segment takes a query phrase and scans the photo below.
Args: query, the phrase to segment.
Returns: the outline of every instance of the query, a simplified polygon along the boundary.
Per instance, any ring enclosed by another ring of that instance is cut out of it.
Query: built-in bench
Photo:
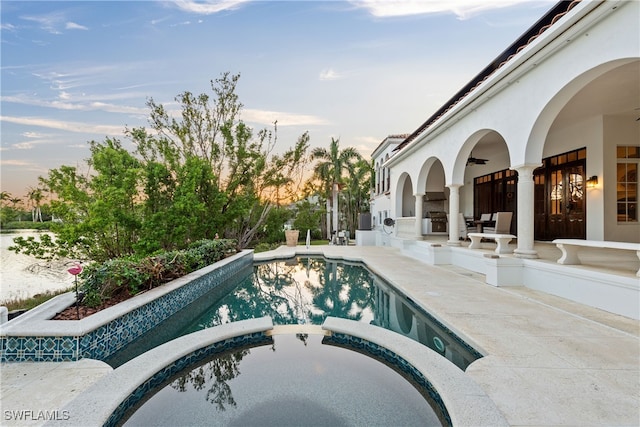
[[[581,261],[578,256],[578,252],[581,247],[586,247],[635,251],[640,260],[640,243],[607,241],[599,241],[575,239],[556,239],[552,241],[562,252],[562,257],[556,261],[560,264],[565,264],[570,265],[581,264]],[[636,274],[636,275],[640,277],[640,268]]]
[[[471,249],[478,249],[482,248],[481,243],[482,239],[487,239],[494,240],[497,244],[495,252],[499,254],[511,253],[512,252],[508,247],[508,245],[511,240],[516,238],[516,236],[511,234],[483,233],[468,233],[468,237],[471,239],[471,243],[468,248]]]

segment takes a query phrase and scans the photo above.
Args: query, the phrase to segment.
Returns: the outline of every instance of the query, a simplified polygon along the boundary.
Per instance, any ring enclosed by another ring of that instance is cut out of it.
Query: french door
[[[577,151],[553,157],[544,162],[546,166],[538,169],[534,175],[534,194],[535,225],[534,238],[538,240],[552,240],[558,238],[571,238],[582,239],[586,238],[586,176],[585,172],[586,160],[586,150],[582,149]]]

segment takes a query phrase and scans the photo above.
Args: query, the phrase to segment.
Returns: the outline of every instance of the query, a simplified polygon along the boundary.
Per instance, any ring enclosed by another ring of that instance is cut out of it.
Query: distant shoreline
[[[0,235],[0,302],[21,298],[28,298],[49,291],[65,289],[73,285],[73,277],[66,271],[67,267],[65,261],[49,262],[39,260],[34,257],[9,251],[8,247],[13,244],[13,238],[19,236],[27,237],[31,235],[37,236],[47,232],[43,230],[23,229],[19,230],[1,230]]]

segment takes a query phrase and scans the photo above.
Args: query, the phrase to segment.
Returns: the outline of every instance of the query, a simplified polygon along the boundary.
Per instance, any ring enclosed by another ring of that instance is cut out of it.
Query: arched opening
[[[612,68],[610,63],[590,70],[566,86],[566,92],[572,94],[557,112],[544,139],[542,154],[542,166],[534,172],[535,197],[534,206],[535,213],[534,238],[538,240],[552,240],[558,238],[598,239],[622,241],[636,241],[640,228],[638,221],[637,204],[639,193],[638,170],[640,166],[640,68],[640,60],[630,62],[620,61],[620,65]],[[568,98],[562,90],[550,104],[557,103],[557,98]],[[597,183],[587,187],[587,179],[597,177]],[[574,87],[578,84],[582,87],[578,90]],[[599,68],[608,69],[604,73]]]
[[[400,200],[400,205],[397,211],[400,217],[410,217],[414,216],[415,203],[415,199],[413,195],[413,187],[411,178],[408,174],[404,174],[403,177],[399,183],[399,187],[401,190],[399,194],[401,195]]]
[[[466,150],[461,150],[461,155],[467,156],[458,160],[458,167],[464,167],[464,186],[460,191],[461,210],[467,218],[471,217],[475,220],[480,220],[483,215],[499,212],[513,212],[510,232],[514,233],[517,228],[516,220],[517,204],[517,172],[510,169],[510,159],[508,147],[501,134],[493,130],[484,129],[471,136],[465,144]]]

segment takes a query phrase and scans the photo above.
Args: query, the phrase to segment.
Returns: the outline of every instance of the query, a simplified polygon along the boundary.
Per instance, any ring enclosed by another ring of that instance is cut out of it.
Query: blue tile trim
[[[251,253],[197,278],[165,295],[114,320],[82,336],[77,337],[63,336],[47,336],[33,337],[7,336],[0,337],[0,362],[74,361],[84,358],[103,360],[156,326],[170,316],[212,289],[240,276],[246,276],[248,271],[253,271],[253,257]]]
[[[163,368],[133,391],[116,409],[103,425],[108,426],[115,426],[119,425],[135,412],[139,404],[147,399],[150,393],[156,392],[177,374],[187,369],[192,369],[204,359],[240,348],[253,347],[272,343],[272,339],[262,332],[251,334],[228,339],[202,348],[177,360],[170,365]],[[347,348],[367,355],[385,364],[400,373],[418,389],[432,407],[444,426],[452,427],[452,422],[450,416],[438,392],[423,374],[407,361],[392,351],[386,348],[361,338],[339,333],[334,333],[331,336],[323,337],[323,344],[334,345]]]
[[[2,356],[0,361],[5,362],[28,361],[32,362],[47,361],[72,361],[77,360],[77,347],[78,337],[70,336],[44,336],[12,337],[2,337]]]
[[[404,301],[415,310],[435,324],[450,338],[456,341],[461,346],[477,359],[482,358],[483,355],[461,338],[453,331],[420,306],[411,298],[395,286],[387,281],[383,277],[378,276],[386,285],[394,290],[394,292],[401,296]],[[369,270],[371,274],[376,274]],[[363,264],[366,269],[368,267]]]
[[[363,353],[375,359],[396,370],[408,379],[423,395],[432,407],[444,426],[452,427],[452,422],[449,414],[439,393],[422,373],[407,361],[392,351],[384,347],[361,338],[346,334],[338,333],[333,332],[331,336],[327,336],[323,338],[323,344],[329,344],[347,348]]]
[[[242,348],[271,344],[274,341],[263,332],[258,332],[231,338],[210,345],[197,350],[177,360],[170,365],[164,367],[154,375],[134,390],[114,411],[102,426],[118,426],[135,411],[137,405],[145,399],[150,392],[156,391],[161,386],[177,374],[186,369],[191,369],[198,363],[209,357]]]

